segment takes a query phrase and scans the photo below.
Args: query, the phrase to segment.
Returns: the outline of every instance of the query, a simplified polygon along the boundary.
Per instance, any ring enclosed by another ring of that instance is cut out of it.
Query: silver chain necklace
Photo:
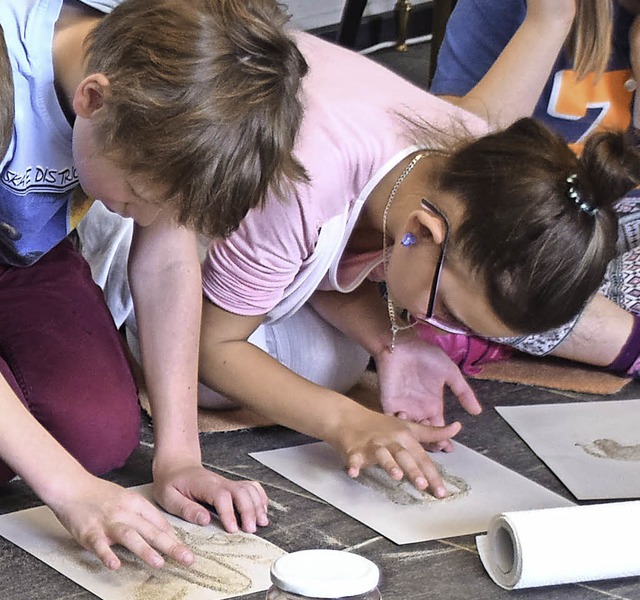
[[[383,240],[383,269],[386,282],[387,276],[387,267],[389,259],[389,250],[387,240],[387,224],[389,211],[393,201],[400,186],[416,164],[426,155],[422,153],[415,156],[397,179],[390,193],[383,212],[382,228]],[[394,305],[387,286],[387,307],[390,324],[390,329],[392,337],[391,343],[389,348],[391,353],[394,351],[397,334],[401,331],[413,327],[414,323],[399,326]]]

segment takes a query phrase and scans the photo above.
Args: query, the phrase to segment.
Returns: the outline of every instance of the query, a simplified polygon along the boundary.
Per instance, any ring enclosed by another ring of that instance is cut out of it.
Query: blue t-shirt
[[[598,81],[593,74],[578,82],[572,67],[571,57],[565,52],[561,52],[541,95],[533,115],[573,144],[580,144],[595,128],[626,129],[630,126],[633,93],[625,89],[625,83],[631,76],[629,56],[629,30],[633,17],[616,5],[613,40],[610,60],[605,74]],[[433,94],[461,96],[467,93],[485,74],[525,19],[527,0],[459,0],[451,15],[439,54],[436,72],[430,90]]]
[[[77,224],[88,209],[91,203],[79,186],[72,155],[72,128],[64,114],[56,94],[52,56],[52,43],[55,25],[64,0],[1,0],[0,5],[0,21],[9,53],[15,93],[15,117],[13,135],[6,154],[0,162],[0,263],[23,266],[32,264],[62,240]],[[104,12],[109,12],[119,1],[88,1],[84,3]]]

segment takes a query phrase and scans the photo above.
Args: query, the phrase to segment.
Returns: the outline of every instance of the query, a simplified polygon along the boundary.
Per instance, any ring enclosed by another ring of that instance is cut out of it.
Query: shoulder
[[[458,0],[447,24],[446,36],[465,33],[474,38],[487,38],[495,32],[502,31],[512,35],[525,18],[527,6],[526,0]]]
[[[388,91],[380,85],[396,85],[402,87],[414,85],[390,69],[365,55],[309,33],[295,32],[295,40],[309,67],[308,75],[303,79],[303,88],[307,94],[323,93],[323,89],[333,97],[344,101],[357,96],[364,96],[374,90],[379,92]],[[376,97],[369,96],[369,102],[375,102]]]
[[[613,68],[618,68],[616,62],[619,63],[626,61],[626,67],[629,67],[629,56],[631,51],[630,46],[630,29],[636,17],[622,8],[616,3],[614,9],[612,42]]]
[[[284,203],[273,200],[263,210],[255,209],[249,212],[236,231],[226,238],[213,240],[203,264],[203,288],[207,297],[217,305],[233,313],[245,315],[259,315],[268,313],[281,301],[288,286],[300,272],[303,262],[312,251],[306,243],[302,216],[293,202]]]
[[[299,32],[295,38],[309,65],[309,72],[303,81],[302,97],[305,109],[304,121],[300,136],[301,146],[320,146],[317,141],[322,138],[328,144],[333,144],[338,152],[351,144],[362,146],[373,144],[379,146],[381,140],[391,142],[398,137],[398,113],[407,108],[429,115],[431,111],[438,108],[438,100],[424,88],[402,77],[390,69],[369,57],[308,34]],[[405,147],[406,139],[397,148]]]
[[[63,0],[1,0],[0,5],[0,24],[3,29],[9,52],[12,58],[31,54],[33,47],[37,49],[46,48],[51,49],[51,36],[63,6]]]
[[[498,57],[526,17],[526,0],[459,0],[448,22],[444,39],[438,55],[437,69],[430,89],[434,94],[463,96],[481,79]]]

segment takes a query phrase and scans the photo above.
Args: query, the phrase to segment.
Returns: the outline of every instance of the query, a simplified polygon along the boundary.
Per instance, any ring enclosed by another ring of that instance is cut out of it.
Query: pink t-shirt
[[[290,293],[299,293],[306,284],[325,289],[333,287],[328,272],[335,269],[364,201],[377,182],[403,158],[415,150],[400,113],[417,116],[441,128],[463,120],[480,131],[487,128],[480,120],[433,96],[364,56],[304,33],[295,35],[310,68],[303,82],[303,98],[305,114],[296,147],[296,156],[306,168],[311,180],[309,184],[297,186],[297,193],[284,202],[271,198],[264,208],[250,211],[236,232],[226,239],[213,241],[203,266],[203,291],[211,301],[226,310],[239,315],[260,315],[270,313]],[[337,255],[323,260],[317,255],[330,251],[320,234],[331,221],[333,238],[330,244]],[[319,273],[310,276],[314,269],[322,272],[322,282],[318,281]]]

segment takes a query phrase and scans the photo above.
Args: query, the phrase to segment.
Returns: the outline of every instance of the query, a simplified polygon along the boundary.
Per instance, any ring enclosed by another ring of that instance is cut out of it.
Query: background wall
[[[325,27],[340,22],[345,0],[281,0],[287,6],[292,17],[292,27],[305,30]],[[394,11],[395,0],[369,0],[363,17]],[[432,0],[412,0],[412,5],[427,4]]]

